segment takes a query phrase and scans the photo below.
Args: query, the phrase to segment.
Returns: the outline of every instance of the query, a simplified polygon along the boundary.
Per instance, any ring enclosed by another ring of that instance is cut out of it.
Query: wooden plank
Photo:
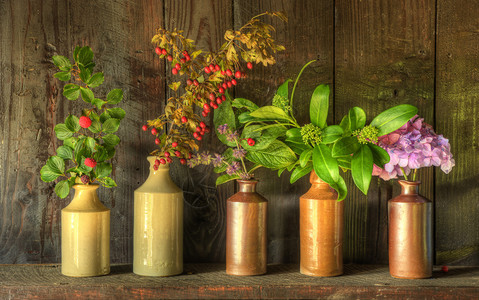
[[[436,259],[438,263],[445,264],[455,263],[460,264],[475,265],[479,264],[479,208],[476,200],[479,193],[478,178],[479,162],[477,154],[478,143],[476,129],[479,125],[478,111],[479,107],[479,55],[477,51],[479,44],[479,23],[477,17],[479,1],[458,1],[452,2],[439,0],[438,4],[436,94],[436,126],[437,132],[450,139],[451,149],[457,164],[450,174],[446,175],[440,169],[436,169],[436,200],[435,204],[436,246]]]
[[[56,265],[4,265],[0,266],[0,277],[2,281],[0,288],[0,298],[17,299],[37,298],[42,299],[54,297],[61,299],[83,299],[87,298],[104,299],[228,299],[315,299],[319,298],[362,299],[476,299],[479,292],[479,284],[475,278],[479,275],[479,269],[475,267],[451,267],[448,273],[443,273],[437,267],[433,273],[434,279],[428,280],[404,280],[392,278],[386,266],[364,265],[345,265],[345,276],[325,278],[310,277],[300,274],[298,265],[270,265],[267,274],[262,276],[226,276],[224,264],[193,264],[185,266],[185,273],[171,277],[144,277],[133,274],[131,265],[122,265],[112,266],[112,276],[82,278],[73,278],[60,275],[60,267]]]
[[[213,171],[212,167],[198,166],[193,170],[176,163],[171,165],[170,174],[177,185],[184,191],[185,199],[184,228],[184,257],[186,262],[218,262],[225,261],[226,211],[226,199],[234,194],[234,183],[229,183],[216,188],[215,184],[217,176]],[[196,41],[198,48],[209,51],[217,50],[224,42],[224,32],[232,27],[232,5],[230,1],[212,0],[184,0],[180,1],[172,0],[165,2],[165,27],[170,30],[177,29],[184,30],[184,36]],[[223,146],[217,139],[215,133],[205,134],[201,143],[200,151],[218,152]],[[179,81],[178,76],[174,76],[167,71],[167,82]],[[212,113],[205,122],[208,126],[213,127]],[[187,78],[181,78],[184,84]]]
[[[376,1],[336,1],[335,56],[335,115],[338,123],[352,106],[360,106],[366,111],[369,121],[378,113],[397,104],[408,103],[418,106],[420,115],[429,123],[434,123],[434,48],[435,4],[434,0]],[[348,174],[349,195],[346,200],[345,217],[345,261],[376,263],[387,263],[387,208],[386,201],[393,195],[397,195],[399,191],[396,186],[392,192],[389,182],[378,186],[377,181],[373,179],[372,186],[368,197],[364,196],[354,185]],[[422,194],[430,198],[433,194],[433,176],[430,172],[423,176]]]
[[[288,78],[295,79],[301,68],[305,63],[319,57],[319,61],[305,71],[295,93],[294,115],[301,125],[309,123],[309,103],[312,92],[316,86],[322,83],[332,84],[333,72],[333,23],[334,9],[332,1],[245,1],[235,1],[235,25],[237,29],[251,18],[265,11],[285,11],[289,19],[289,23],[284,23],[276,19],[264,19],[273,24],[276,29],[274,36],[279,43],[285,46],[286,50],[277,54],[277,64],[266,68],[257,64],[252,71],[246,70],[247,79],[242,79],[236,90],[236,96],[252,100],[260,105],[270,105],[277,88]],[[268,219],[268,262],[273,263],[299,262],[299,197],[310,188],[309,176],[304,177],[293,185],[289,183],[290,173],[286,171],[279,179],[275,171],[260,169],[255,172],[255,177],[259,179],[258,191],[269,200]]]

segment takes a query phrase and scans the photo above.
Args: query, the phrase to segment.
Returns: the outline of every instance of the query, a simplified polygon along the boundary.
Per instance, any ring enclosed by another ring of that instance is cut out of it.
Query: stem
[[[307,66],[316,61],[317,60],[311,60],[303,66],[298,75],[294,83],[293,89],[291,95],[290,104],[291,110],[293,107],[293,102],[295,90],[298,83],[300,77]],[[297,123],[296,119],[294,117],[292,112],[291,115],[295,122]],[[299,128],[299,125],[298,126]]]
[[[248,172],[243,159],[241,156],[240,158],[244,171],[245,172],[249,174],[249,172]],[[240,149],[241,148],[239,144],[237,139],[235,139],[235,143],[236,143],[238,149]]]
[[[412,180],[415,181],[416,181],[417,171],[417,169],[414,169],[413,173],[413,177]]]
[[[400,167],[401,170],[406,181],[408,181],[408,180],[407,176],[403,167]]]

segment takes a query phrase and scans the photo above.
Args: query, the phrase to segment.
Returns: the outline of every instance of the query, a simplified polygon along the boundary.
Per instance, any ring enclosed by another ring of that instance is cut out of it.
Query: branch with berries
[[[83,101],[91,105],[91,107],[84,109],[79,117],[71,114],[65,119],[65,123],[57,124],[54,129],[57,138],[63,141],[63,145],[56,148],[56,155],[49,157],[46,163],[41,170],[41,179],[46,182],[51,182],[61,178],[66,178],[56,183],[55,192],[61,198],[65,198],[74,184],[90,184],[96,182],[105,187],[116,187],[115,181],[109,177],[112,171],[112,164],[108,162],[115,154],[115,148],[121,140],[116,134],[121,121],[125,116],[125,111],[119,107],[115,107],[123,98],[123,91],[119,89],[114,89],[109,92],[104,100],[95,97],[92,89],[101,85],[105,79],[102,72],[93,73],[95,65],[93,61],[94,54],[88,46],[83,47],[77,46],[73,54],[74,62],[72,63],[67,57],[58,55],[52,57],[53,62],[60,71],[54,74],[54,77],[62,81],[71,81],[63,87],[63,95],[69,100],[76,101],[80,96]]]
[[[240,79],[245,77],[243,62],[247,69],[252,69],[254,64],[271,65],[275,63],[274,54],[278,51],[285,50],[283,46],[277,44],[270,34],[274,31],[274,27],[261,21],[260,17],[267,15],[279,18],[285,22],[286,18],[281,12],[266,12],[253,18],[238,30],[227,30],[224,36],[226,41],[217,51],[213,52],[198,50],[193,40],[186,38],[181,30],[170,31],[163,29],[158,29],[156,34],[152,39],[152,43],[156,45],[155,52],[162,59],[166,59],[171,66],[171,74],[183,76],[186,84],[180,91],[181,81],[171,83],[169,86],[174,93],[168,100],[163,114],[142,126],[143,131],[150,131],[158,148],[150,154],[157,156],[158,164],[171,163],[173,154],[180,159],[180,163],[185,164],[199,148],[197,141],[201,141],[204,134],[211,131],[200,118],[206,118],[212,110],[216,110],[223,103],[227,100],[229,90],[238,84]],[[195,108],[202,110],[200,116],[195,112]]]

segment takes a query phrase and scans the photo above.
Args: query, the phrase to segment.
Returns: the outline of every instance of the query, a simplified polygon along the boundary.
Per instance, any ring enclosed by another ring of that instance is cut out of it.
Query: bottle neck
[[[401,186],[401,193],[404,195],[417,195],[418,193],[419,185],[422,183],[419,181],[412,181],[400,180],[398,181]]]
[[[239,191],[237,192],[250,193],[255,193],[256,191],[256,185],[258,182],[258,180],[237,180],[239,188]]]

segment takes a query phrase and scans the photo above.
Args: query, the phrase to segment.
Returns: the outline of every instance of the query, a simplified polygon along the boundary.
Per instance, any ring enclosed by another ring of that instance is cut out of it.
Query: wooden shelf
[[[323,298],[327,297],[365,299],[375,298],[442,299],[470,299],[479,297],[479,267],[449,267],[449,272],[445,273],[436,267],[433,278],[420,280],[395,279],[389,275],[387,266],[363,265],[346,265],[344,275],[330,278],[316,278],[299,274],[299,265],[268,265],[268,273],[262,276],[242,277],[226,275],[224,264],[187,264],[182,275],[171,277],[144,277],[133,274],[131,265],[113,265],[110,274],[102,277],[74,278],[61,275],[59,265],[0,265],[0,299],[69,299],[82,298],[105,299],[148,299],[169,298],[173,299],[204,298],[233,298],[237,299],[280,298]]]

